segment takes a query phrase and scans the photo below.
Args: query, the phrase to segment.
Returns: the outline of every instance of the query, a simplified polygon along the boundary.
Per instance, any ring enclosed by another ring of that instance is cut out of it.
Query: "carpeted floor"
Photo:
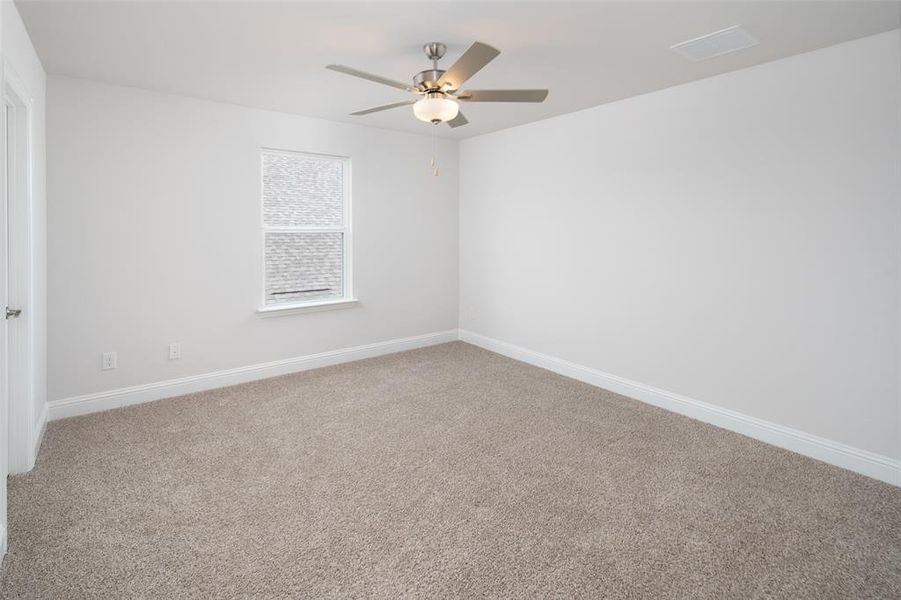
[[[323,597],[668,598],[901,598],[901,490],[458,342],[129,408],[51,423],[35,471],[10,479],[10,551],[3,566],[0,596],[19,598],[319,598]]]

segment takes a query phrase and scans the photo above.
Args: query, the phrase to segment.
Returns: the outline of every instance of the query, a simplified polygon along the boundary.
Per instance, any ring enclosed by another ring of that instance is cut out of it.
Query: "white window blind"
[[[293,306],[350,298],[348,259],[350,243],[348,181],[348,159],[344,158],[273,150],[262,150],[263,229],[265,266],[264,307]]]

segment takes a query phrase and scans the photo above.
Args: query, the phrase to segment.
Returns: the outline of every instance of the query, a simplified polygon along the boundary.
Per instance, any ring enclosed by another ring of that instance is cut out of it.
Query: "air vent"
[[[740,26],[736,25],[716,32],[676,44],[670,47],[673,51],[695,62],[701,61],[758,45],[759,41],[746,30]]]

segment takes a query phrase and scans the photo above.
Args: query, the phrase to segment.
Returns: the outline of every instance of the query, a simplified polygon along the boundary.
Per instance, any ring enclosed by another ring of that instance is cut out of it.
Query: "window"
[[[266,149],[262,151],[262,181],[264,256],[264,310],[344,303],[352,301],[349,261],[350,243],[349,159],[345,158]]]

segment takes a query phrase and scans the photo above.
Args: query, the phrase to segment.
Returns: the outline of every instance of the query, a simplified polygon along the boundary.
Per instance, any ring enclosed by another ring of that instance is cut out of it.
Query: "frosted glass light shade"
[[[423,121],[432,123],[445,122],[452,120],[459,114],[459,106],[457,102],[446,97],[440,96],[428,96],[417,101],[413,106],[414,113],[417,118]]]

